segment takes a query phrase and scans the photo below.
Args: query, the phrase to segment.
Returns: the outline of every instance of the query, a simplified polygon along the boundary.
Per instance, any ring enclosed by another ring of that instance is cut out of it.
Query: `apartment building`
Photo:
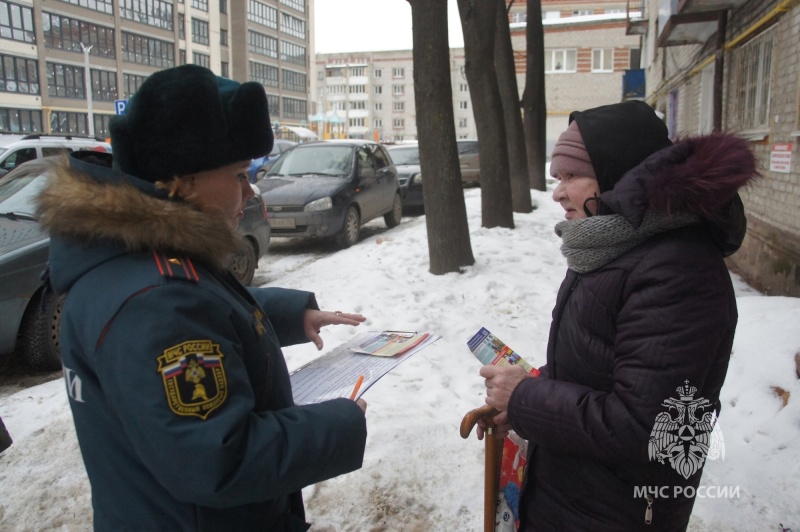
[[[640,41],[639,37],[626,34],[627,18],[625,1],[594,2],[588,1],[542,0],[542,22],[544,31],[545,65],[545,91],[547,114],[546,138],[548,158],[560,134],[567,127],[569,112],[620,102],[625,99],[644,97],[644,91],[624,92],[624,79],[639,69]],[[526,40],[527,12],[526,2],[506,2],[510,5],[509,18],[520,96],[525,87],[527,49]]]
[[[0,76],[0,132],[31,133],[51,133],[107,137],[109,119],[123,107],[115,102],[128,99],[149,75],[161,69],[191,63],[208,67],[217,74],[240,81],[257,81],[263,84],[269,98],[271,117],[276,124],[303,125],[307,119],[310,54],[313,44],[310,29],[313,25],[313,0],[0,0],[0,60],[3,66]]]
[[[747,212],[748,224],[743,247],[728,260],[749,281],[769,293],[800,296],[800,217],[796,214],[800,200],[800,162],[796,156],[800,126],[800,0],[685,0],[668,4],[654,0],[632,0],[627,33],[640,36],[642,43],[642,63],[646,76],[646,101],[663,113],[672,137],[708,133],[714,130],[733,132],[749,140],[759,160],[763,178],[753,186],[740,192]]]
[[[416,113],[415,109],[412,50],[316,54],[316,112],[311,118],[311,127],[324,138],[363,138],[391,142],[417,140]],[[458,138],[477,138],[469,90],[464,72],[464,49],[450,49],[450,73],[453,95],[454,119]]]

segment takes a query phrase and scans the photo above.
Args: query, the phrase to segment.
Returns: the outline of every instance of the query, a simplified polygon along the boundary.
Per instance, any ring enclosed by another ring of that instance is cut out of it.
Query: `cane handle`
[[[499,414],[499,411],[488,404],[467,413],[462,420],[460,427],[460,434],[462,438],[467,439],[471,433],[472,429],[480,419],[486,419],[487,423],[493,426],[492,418]]]

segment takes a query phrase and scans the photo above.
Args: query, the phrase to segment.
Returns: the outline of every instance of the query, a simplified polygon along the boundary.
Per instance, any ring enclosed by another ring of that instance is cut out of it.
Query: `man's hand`
[[[323,342],[319,334],[322,327],[329,325],[347,325],[356,326],[365,321],[365,317],[359,314],[350,313],[346,313],[339,311],[332,312],[308,309],[304,313],[304,330],[307,338],[313,342],[319,351],[323,346]]]

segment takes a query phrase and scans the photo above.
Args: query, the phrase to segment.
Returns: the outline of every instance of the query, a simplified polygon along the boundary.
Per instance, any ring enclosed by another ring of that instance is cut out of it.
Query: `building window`
[[[87,113],[76,113],[70,112],[52,111],[50,115],[50,129],[51,133],[57,133],[84,136],[88,136]]]
[[[331,110],[339,111],[345,111],[346,109],[346,105],[345,107],[346,102],[342,101],[337,101],[339,102],[331,102],[330,104]]]
[[[351,101],[350,104],[350,110],[366,110],[366,101],[361,100],[363,101]]]
[[[375,111],[381,111],[382,109],[382,104],[381,102],[377,102],[374,107]]]
[[[543,20],[548,20],[559,19],[561,15],[560,11],[543,11],[542,16]]]
[[[346,86],[344,85],[338,84],[336,85],[332,85],[328,86],[328,93],[331,94],[345,94],[346,92]]]
[[[228,78],[230,77],[229,72],[229,63],[225,61],[221,61],[221,76],[224,77]]]
[[[568,72],[572,73],[576,72],[576,50],[572,49],[566,50],[545,50],[545,73],[563,73]]]
[[[307,119],[307,104],[306,100],[301,100],[292,98],[282,97],[282,108],[283,112],[282,117],[289,119]]]
[[[42,132],[42,112],[37,110],[33,110],[6,108],[0,108],[0,131],[8,133],[35,133]]]
[[[382,94],[382,87],[381,85],[377,85],[375,86],[374,87],[374,93],[377,94]]]
[[[398,85],[396,84],[392,86],[392,94],[395,96],[400,96],[405,94],[404,89],[404,85]]]
[[[306,57],[306,48],[297,44],[285,41],[281,41],[281,60],[287,62],[305,66],[307,62]]]
[[[298,92],[306,92],[307,86],[307,77],[305,73],[302,73],[284,69],[282,72],[282,87],[285,89]]]
[[[573,10],[572,13],[573,16],[588,16],[593,14],[593,10]]]
[[[53,14],[43,13],[42,19],[45,47],[65,50],[72,52],[83,53],[81,42],[85,45],[93,45],[89,53],[94,56],[112,58],[116,57],[114,34],[114,29],[96,25],[75,19]]]
[[[468,119],[466,118],[460,118],[458,123],[458,127],[461,128],[467,128],[468,126]]]
[[[120,10],[120,17],[152,26],[169,30],[173,30],[173,8],[172,3],[164,0],[119,0]]]
[[[178,27],[179,39],[185,39],[185,16],[183,13],[179,13],[178,16]]]
[[[526,22],[527,20],[527,12],[525,11],[515,11],[517,12],[512,13],[511,22],[515,23],[519,23]]]
[[[267,94],[268,108],[270,115],[273,119],[279,117],[280,117],[280,97],[276,95]]]
[[[106,138],[110,137],[109,124],[110,120],[114,115],[103,114],[93,113],[94,131],[94,136],[101,138]]]
[[[404,119],[402,118],[396,118],[392,120],[393,124],[393,129],[403,129],[404,127]]]
[[[116,72],[112,72],[103,70],[90,69],[90,74],[91,78],[93,99],[101,101],[113,101],[118,99],[117,82],[117,77]]]
[[[209,45],[209,22],[195,18],[192,18],[192,41],[196,43],[200,44]]]
[[[273,58],[278,58],[278,39],[250,30],[248,32],[248,42],[249,52]]]
[[[250,72],[250,81],[255,81],[265,86],[279,87],[279,69],[274,66],[251,61],[249,62]]]
[[[38,67],[38,61],[34,59],[29,59],[2,54],[0,54],[0,88],[0,92],[6,92],[28,94],[39,94]]]
[[[609,48],[604,49],[592,49],[592,59],[591,72],[613,72],[613,49]]]
[[[122,52],[124,61],[164,68],[169,68],[174,66],[175,62],[174,54],[175,52],[173,43],[150,38],[131,33],[122,32]]]
[[[393,112],[403,112],[405,111],[405,107],[404,102],[400,101],[395,101],[397,102],[393,102]]]
[[[220,0],[219,3],[219,12],[223,14],[227,14],[228,11],[227,0]]]
[[[741,131],[769,129],[769,107],[771,92],[770,81],[771,77],[774,34],[774,30],[767,30],[737,50],[734,57],[734,91],[733,114],[736,128]]]
[[[281,24],[280,31],[287,34],[301,39],[305,39],[305,21],[287,14],[285,13],[281,13]]]
[[[326,77],[343,77],[344,73],[343,69],[339,67],[326,67]]]
[[[142,75],[127,74],[123,74],[123,90],[124,98],[130,98],[138,89],[147,77]]]
[[[374,119],[373,122],[375,128],[382,128],[382,120],[380,119]]]
[[[349,126],[352,127],[364,127],[365,125],[365,118],[350,118],[349,121]]]
[[[352,85],[348,87],[348,92],[351,94],[359,94],[366,93],[366,86],[364,85]]]
[[[393,68],[392,71],[392,77],[396,79],[400,78],[404,78],[404,68]]]
[[[382,70],[380,69],[374,69],[373,72],[374,77],[380,78],[381,76],[382,78]]]
[[[461,100],[463,101],[459,101],[459,109],[464,110],[468,109],[468,101]]]
[[[210,69],[210,55],[196,52],[193,52],[193,64],[201,66]]]
[[[222,29],[220,29],[220,45],[224,46],[228,46],[228,30]]]
[[[70,65],[47,62],[46,66],[49,96],[74,99],[85,99],[84,68]]]
[[[305,12],[305,0],[281,0],[281,3],[302,12]]]
[[[208,0],[192,0],[191,5],[193,8],[208,12]]]
[[[350,67],[350,76],[353,77],[364,76],[366,75],[366,71],[365,67]]]
[[[186,51],[187,50],[181,49],[179,52],[179,64],[181,65],[185,65],[187,64]]]
[[[113,6],[114,0],[61,0],[68,3],[103,13],[113,14]]]
[[[468,84],[466,83],[460,83],[459,86],[459,92],[464,93],[469,92]]]
[[[36,43],[35,32],[33,21],[33,10],[28,7],[21,6],[4,1],[0,1],[0,37],[30,43]]]
[[[277,29],[277,9],[256,0],[249,0],[248,9],[248,19],[256,23],[266,26],[270,28]]]

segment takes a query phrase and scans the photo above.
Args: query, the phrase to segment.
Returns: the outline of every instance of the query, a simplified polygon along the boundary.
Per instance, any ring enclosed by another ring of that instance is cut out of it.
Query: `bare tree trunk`
[[[542,191],[546,190],[546,177],[544,173],[546,161],[546,124],[547,116],[545,94],[544,54],[544,35],[542,23],[542,14],[540,0],[527,0],[526,46],[527,50],[526,73],[526,86],[523,94],[524,124],[526,140],[530,188]]]
[[[465,48],[465,69],[470,91],[479,142],[482,219],[482,227],[514,227],[508,157],[503,113],[494,62],[494,50],[497,2],[490,0],[458,0],[459,12],[462,24]]]
[[[513,212],[526,213],[533,211],[531,198],[527,162],[527,157],[525,139],[517,81],[515,64],[505,0],[495,0],[498,4],[497,11],[497,21],[495,43],[495,65],[497,73],[499,91],[502,103],[507,143]]]
[[[447,0],[408,0],[412,10],[413,53],[414,67],[413,72],[420,161],[424,182],[423,189],[431,273],[436,275],[460,271],[461,267],[471,265],[475,262],[471,247],[456,141],[450,72],[449,42],[447,28]]]

